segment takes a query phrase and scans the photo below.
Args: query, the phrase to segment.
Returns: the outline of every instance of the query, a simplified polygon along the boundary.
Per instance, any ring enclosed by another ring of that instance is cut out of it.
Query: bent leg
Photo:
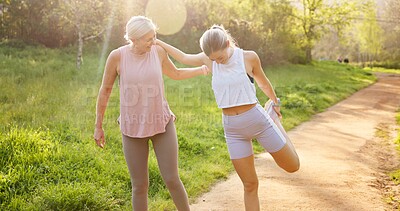
[[[286,144],[282,149],[277,152],[271,154],[278,165],[287,171],[292,173],[293,172],[297,171],[300,167],[300,163],[298,155],[291,141],[280,122],[279,121],[276,125],[286,140]]]
[[[276,124],[271,118],[266,117],[265,125],[265,129],[256,137],[259,143],[271,154],[278,166],[286,171],[291,173],[295,172],[299,169],[300,165],[299,158],[296,152],[294,147],[289,138],[280,124]]]
[[[281,122],[279,122],[274,125],[272,125],[272,127],[277,134],[281,134],[278,136],[285,139],[286,143],[281,149],[275,152],[270,153],[274,159],[278,166],[290,173],[296,172],[300,167],[300,163],[299,158],[295,149],[290,139],[287,135],[284,129],[280,123]]]
[[[149,154],[148,145],[148,139],[133,138],[123,135],[123,149],[126,162],[127,163],[131,179],[132,189],[132,204],[133,210],[138,211],[148,211],[147,203],[149,182],[148,171],[148,152]]]
[[[260,210],[259,200],[258,195],[258,180],[254,164],[254,155],[252,155],[247,157],[238,159],[232,159],[232,162],[236,171],[240,178],[243,184],[244,188],[244,197],[245,207],[246,211],[256,211]]]
[[[291,146],[290,142],[287,142],[284,146],[283,148],[276,152],[272,153],[270,153],[277,164],[279,166],[286,171],[290,173],[296,172],[300,168],[300,164],[298,156],[293,147],[292,149]]]
[[[189,206],[189,202],[187,194],[182,182],[179,177],[178,168],[178,147],[176,131],[175,126],[173,121],[171,120],[166,127],[166,132],[157,135],[152,138],[153,144],[159,167],[162,177],[166,185],[177,208],[180,211],[190,210]]]

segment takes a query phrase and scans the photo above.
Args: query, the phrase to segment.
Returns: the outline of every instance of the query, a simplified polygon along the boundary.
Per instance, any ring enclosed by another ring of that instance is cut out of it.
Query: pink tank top
[[[129,44],[118,48],[121,54],[120,67],[120,77],[119,81],[120,89],[120,115],[119,119],[121,132],[125,135],[136,138],[150,137],[156,134],[165,132],[165,127],[173,115],[165,98],[164,93],[164,84],[162,76],[162,66],[157,51],[156,46],[153,45],[150,52],[140,55],[133,54],[130,50]]]

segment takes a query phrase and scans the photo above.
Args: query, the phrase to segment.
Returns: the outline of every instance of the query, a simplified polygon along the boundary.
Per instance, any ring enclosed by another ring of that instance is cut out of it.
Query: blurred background
[[[282,102],[283,126],[289,130],[377,80],[375,71],[400,73],[400,0],[340,0],[165,0],[0,0],[0,210],[131,210],[131,188],[130,179],[122,151],[121,134],[116,120],[119,115],[119,88],[116,80],[103,123],[106,134],[106,149],[101,149],[94,144],[93,135],[97,95],[101,83],[105,60],[111,50],[127,43],[124,39],[125,23],[134,15],[147,15],[157,24],[159,38],[189,53],[200,53],[199,39],[203,32],[214,24],[222,24],[233,36],[241,48],[256,51],[262,61],[263,69]],[[179,145],[179,171],[192,203],[217,182],[227,178],[234,171],[226,147],[220,112],[215,102],[210,75],[181,81],[176,81],[164,76],[166,96],[172,111],[177,115],[176,127]],[[175,207],[160,175],[156,158],[152,150],[149,156],[149,210],[174,210]],[[269,99],[258,89],[257,96],[262,104]],[[254,153],[263,152],[263,148],[254,142]],[[400,182],[400,170],[389,178]],[[392,197],[387,202],[399,201]],[[396,119],[400,125],[400,113]],[[396,142],[400,145],[400,135]]]
[[[200,51],[198,41],[202,33],[213,24],[223,24],[236,39],[241,48],[255,50],[261,57],[263,64],[298,63],[308,63],[313,60],[331,60],[344,59],[364,65],[373,65],[399,66],[400,56],[400,1],[396,0],[223,0],[216,1],[210,0],[45,0],[2,0],[0,4],[0,40],[16,40],[28,43],[41,45],[51,48],[58,48],[73,45],[90,40],[94,40],[100,43],[107,42],[111,48],[126,43],[123,39],[124,26],[131,16],[148,14],[160,27],[160,34],[165,28],[173,28],[175,24],[184,24],[175,31],[164,33],[158,37],[188,52],[195,53]],[[165,11],[162,18],[154,17],[159,13]],[[168,27],[162,22],[163,18],[169,20]],[[186,20],[182,23],[176,23],[181,21],[186,15]]]

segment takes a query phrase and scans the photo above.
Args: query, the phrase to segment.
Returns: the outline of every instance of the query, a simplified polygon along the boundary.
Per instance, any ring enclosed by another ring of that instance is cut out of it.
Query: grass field
[[[397,147],[397,150],[400,154],[400,107],[399,109],[396,116],[396,122],[399,127],[397,130],[397,137],[395,141],[395,143]],[[400,169],[398,169],[390,173],[390,176],[393,181],[397,184],[400,184]],[[400,201],[397,201],[397,203],[400,203]],[[398,197],[397,200],[399,200]]]
[[[379,67],[375,67],[371,68],[370,67],[367,67],[363,69],[367,71],[378,72],[383,73],[396,74],[400,74],[400,69],[391,69]]]
[[[82,69],[76,71],[74,63],[75,49],[48,49],[37,47],[11,48],[0,44],[0,210],[131,210],[131,192],[129,176],[122,152],[121,136],[116,121],[119,114],[118,86],[114,88],[106,113],[104,124],[107,143],[104,150],[95,146],[92,135],[94,129],[96,96],[101,82],[104,58],[95,50],[85,55]],[[233,170],[225,144],[220,111],[216,105],[211,88],[211,76],[201,76],[196,78],[182,81],[174,81],[165,77],[166,94],[171,108],[178,118],[176,124],[179,142],[179,163],[181,178],[192,201],[217,181],[225,179]],[[290,65],[275,67],[266,67],[265,71],[282,101],[283,123],[286,129],[292,128],[360,89],[374,82],[375,78],[370,72],[335,62],[323,62],[310,65]],[[173,210],[174,206],[160,176],[154,154],[152,152],[149,159],[150,186],[149,199],[149,210]],[[262,104],[268,99],[258,90],[258,97]],[[255,143],[255,151],[262,152],[261,148]]]

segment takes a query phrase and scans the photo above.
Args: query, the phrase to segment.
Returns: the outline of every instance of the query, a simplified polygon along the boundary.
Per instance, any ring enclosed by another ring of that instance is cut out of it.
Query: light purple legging
[[[277,125],[260,104],[258,104],[246,112],[240,114],[231,116],[223,115],[224,132],[229,153],[231,159],[239,159],[247,157],[253,154],[252,139],[256,139],[268,152],[273,153],[278,151],[284,147],[286,143],[286,139],[284,135]]]
[[[167,187],[178,210],[189,210],[189,205],[187,193],[179,177],[178,170],[178,146],[175,126],[173,120],[170,120],[166,127],[166,132],[155,135],[151,137],[141,138],[134,138],[122,135],[124,156],[127,163],[130,174],[132,186],[132,202],[133,210],[137,211],[148,210],[147,200],[148,196],[149,179],[148,170],[149,140],[152,140],[153,147],[154,149],[161,175]]]

